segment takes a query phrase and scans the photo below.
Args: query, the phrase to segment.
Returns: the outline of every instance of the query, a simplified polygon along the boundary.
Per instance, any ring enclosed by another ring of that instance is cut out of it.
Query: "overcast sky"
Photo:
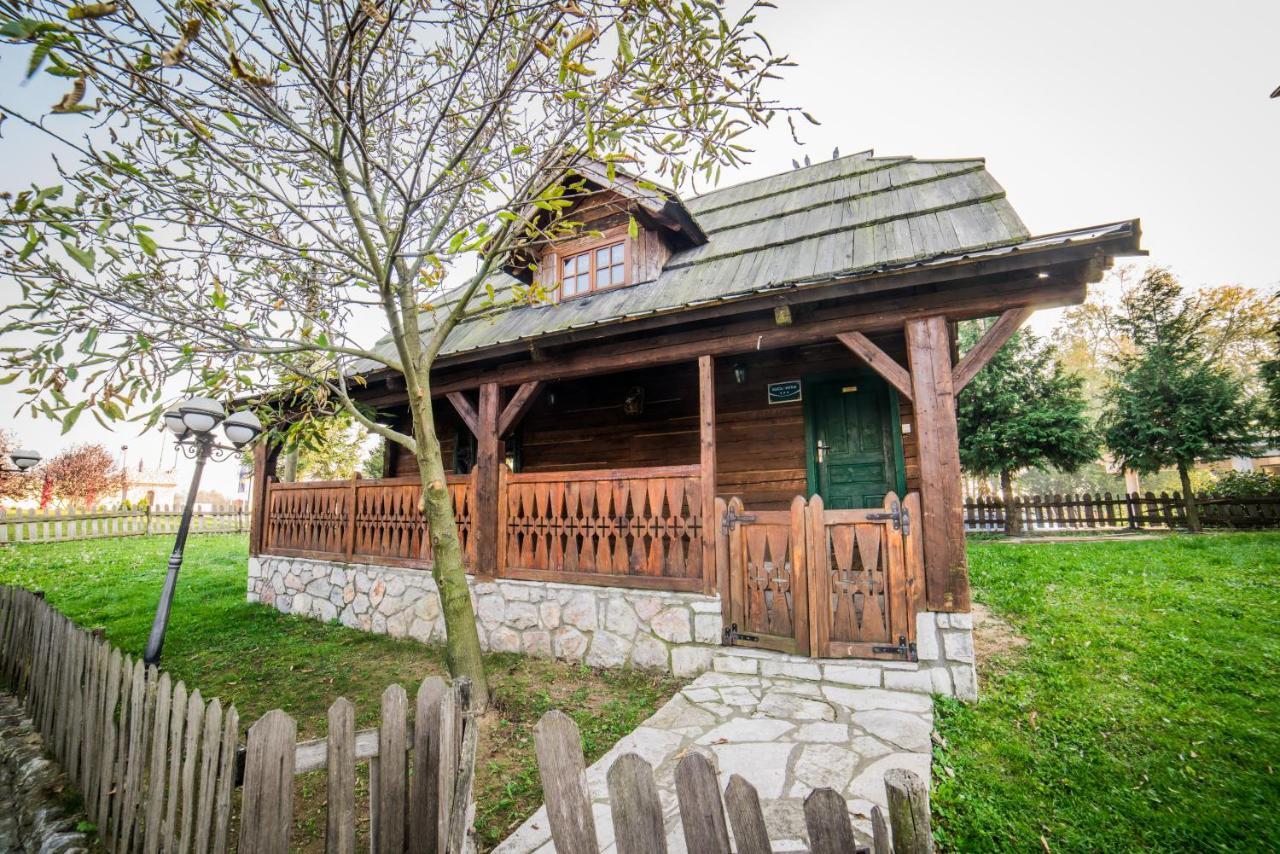
[[[873,147],[878,154],[929,157],[982,156],[1033,233],[1044,233],[1140,216],[1150,262],[1170,266],[1190,288],[1228,283],[1275,289],[1280,279],[1280,101],[1267,98],[1280,83],[1280,2],[1118,0],[1056,4],[1005,1],[880,3],[777,0],[780,7],[759,21],[774,47],[799,63],[774,90],[780,99],[806,108],[823,123],[804,130],[805,147],[796,147],[783,124],[753,134],[754,163],[726,183],[789,170],[792,158],[827,159],[837,145],[844,155]],[[116,451],[122,443],[154,465],[166,444],[162,437],[106,432],[86,417],[68,436],[24,417],[11,425],[23,442],[50,456],[68,442],[100,441]],[[43,171],[48,149],[6,123],[0,189],[13,190]],[[234,493],[235,464],[211,465],[205,485]],[[17,86],[21,72],[13,49],[2,51],[0,87]],[[0,426],[8,422],[18,401],[12,386],[0,387]],[[11,282],[0,282],[0,300],[11,302],[17,291]],[[34,103],[57,100],[31,90]],[[1041,329],[1054,318],[1034,320]]]

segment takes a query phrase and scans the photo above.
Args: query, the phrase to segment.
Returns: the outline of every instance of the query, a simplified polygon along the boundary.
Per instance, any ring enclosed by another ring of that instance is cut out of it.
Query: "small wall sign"
[[[800,402],[802,398],[802,385],[800,379],[770,383],[767,388],[768,396],[768,404],[779,404]]]

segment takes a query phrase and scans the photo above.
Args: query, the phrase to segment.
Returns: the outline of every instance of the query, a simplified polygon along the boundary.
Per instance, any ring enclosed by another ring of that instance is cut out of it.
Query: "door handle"
[[[816,455],[818,464],[824,463],[826,458],[826,452],[831,448],[825,441],[819,440],[816,445]]]

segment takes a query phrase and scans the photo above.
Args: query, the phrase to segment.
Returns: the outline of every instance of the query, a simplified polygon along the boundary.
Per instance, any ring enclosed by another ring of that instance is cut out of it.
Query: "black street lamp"
[[[165,427],[178,437],[177,445],[184,455],[197,462],[173,550],[169,559],[166,578],[144,654],[144,663],[149,666],[159,663],[178,575],[204,465],[209,458],[221,461],[250,444],[263,430],[258,418],[248,410],[239,411],[228,417],[219,401],[205,397],[192,397],[164,414]],[[220,422],[233,448],[214,442],[213,431]]]
[[[24,474],[40,462],[41,456],[37,451],[24,449],[10,452],[7,456],[7,462],[13,467],[8,469],[3,464],[6,460],[0,458],[0,478],[9,473]]]

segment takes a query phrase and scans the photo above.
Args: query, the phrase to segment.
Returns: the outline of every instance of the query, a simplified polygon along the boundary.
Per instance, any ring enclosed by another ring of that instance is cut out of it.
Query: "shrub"
[[[1280,497],[1280,474],[1271,474],[1263,470],[1237,471],[1233,470],[1225,473],[1216,479],[1204,492],[1208,497],[1220,498]]]

